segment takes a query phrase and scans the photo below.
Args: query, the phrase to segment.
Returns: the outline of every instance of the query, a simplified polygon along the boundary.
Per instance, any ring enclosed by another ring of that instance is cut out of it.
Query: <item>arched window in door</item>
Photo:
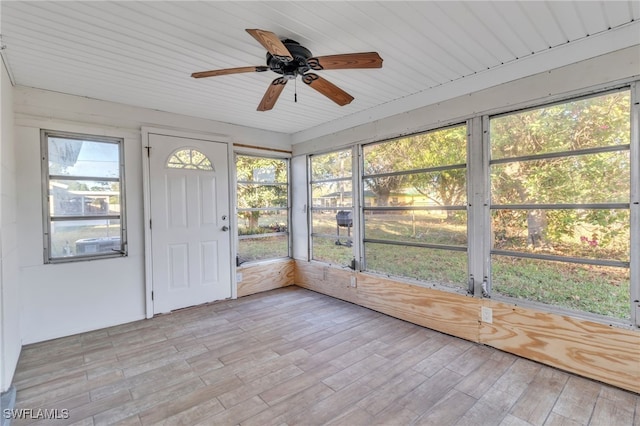
[[[182,148],[172,153],[167,162],[166,167],[170,168],[199,170],[206,171],[214,171],[213,165],[206,155],[196,149],[188,148]]]

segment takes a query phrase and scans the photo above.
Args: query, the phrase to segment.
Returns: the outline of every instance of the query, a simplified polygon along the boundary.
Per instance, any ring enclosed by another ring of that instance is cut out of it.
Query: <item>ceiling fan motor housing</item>
[[[272,55],[271,53],[267,52],[266,57],[266,62],[269,69],[279,74],[282,74],[285,79],[294,79],[297,75],[301,75],[308,71],[310,67],[306,60],[312,57],[312,53],[306,48],[295,41],[290,39],[286,39],[281,41],[289,51],[294,60],[286,62]]]

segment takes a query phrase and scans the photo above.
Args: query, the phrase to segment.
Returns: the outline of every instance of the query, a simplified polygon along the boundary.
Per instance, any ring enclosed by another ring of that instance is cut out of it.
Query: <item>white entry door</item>
[[[149,133],[149,185],[151,230],[153,301],[154,313],[162,313],[177,309],[231,297],[231,270],[228,174],[228,145],[223,143]]]

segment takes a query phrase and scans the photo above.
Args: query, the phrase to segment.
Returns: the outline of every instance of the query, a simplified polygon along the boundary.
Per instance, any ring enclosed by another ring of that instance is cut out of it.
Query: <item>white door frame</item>
[[[235,230],[237,229],[235,207],[232,203],[234,192],[232,186],[235,174],[234,170],[233,151],[230,137],[224,135],[150,127],[142,126],[141,132],[142,167],[143,171],[144,239],[145,285],[145,302],[146,318],[152,318],[154,314],[154,308],[152,296],[153,284],[151,232],[150,224],[151,214],[150,186],[151,182],[149,159],[146,151],[149,144],[149,135],[153,134],[186,138],[229,144],[228,155],[228,164],[229,204],[228,208],[230,218],[231,232],[229,232],[231,254],[236,253],[236,245]],[[237,298],[237,286],[235,268],[235,256],[231,255],[229,264],[231,281],[231,299]]]

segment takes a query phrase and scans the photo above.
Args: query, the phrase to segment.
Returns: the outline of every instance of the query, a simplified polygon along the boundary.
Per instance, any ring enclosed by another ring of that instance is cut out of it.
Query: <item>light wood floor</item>
[[[293,287],[189,309],[142,321],[23,347],[14,382],[17,388],[17,409],[68,409],[69,420],[42,421],[38,424],[121,425],[157,424],[178,425],[279,425],[283,424],[384,425],[430,424],[435,425],[640,425],[640,396],[553,369],[497,350],[446,335],[303,289]],[[12,423],[18,425],[34,423],[23,419]]]

